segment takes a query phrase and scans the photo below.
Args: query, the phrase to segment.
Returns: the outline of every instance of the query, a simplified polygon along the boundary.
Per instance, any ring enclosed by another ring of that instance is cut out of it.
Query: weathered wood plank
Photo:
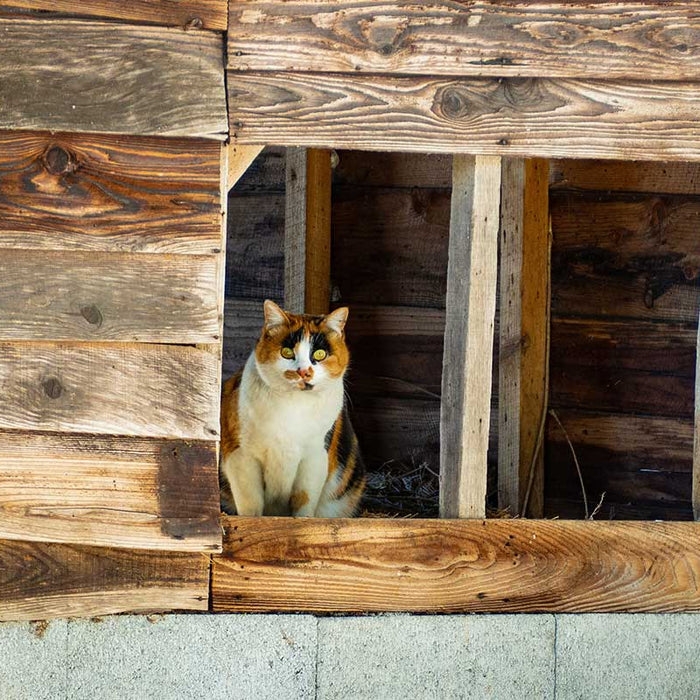
[[[622,523],[512,520],[444,521],[354,519],[329,522],[282,519],[225,518],[224,554],[213,558],[212,605],[214,611],[254,611],[365,612],[398,611],[455,613],[460,612],[672,612],[700,610],[700,526],[694,523]]]
[[[56,251],[37,252],[14,249],[0,253],[0,340],[77,340],[154,342],[187,344],[215,342],[220,338],[217,299],[218,265],[216,256],[128,254]]]
[[[172,553],[105,548],[51,543],[0,541],[0,620],[33,620],[59,617],[94,616],[127,612],[186,610],[206,611],[208,606],[209,556],[201,553]]]
[[[149,439],[117,438],[106,436],[32,433],[16,431],[0,431],[0,538],[177,551],[220,551],[219,499],[216,443]]]
[[[307,193],[308,183],[307,148],[293,148],[287,150],[286,169],[286,186],[284,232],[284,308],[294,313],[304,313],[305,303],[306,279]]]
[[[120,435],[216,440],[219,435],[218,399],[220,391],[218,379],[218,357],[206,351],[187,346],[136,344],[0,343],[0,428]]]
[[[553,190],[568,189],[625,192],[638,192],[695,195],[700,195],[700,163],[682,163],[611,161],[586,160],[573,159],[552,161],[551,166],[550,185]]]
[[[173,136],[198,136],[223,139],[227,131],[222,37],[214,33],[162,27],[129,25],[103,22],[56,19],[49,21],[14,18],[0,20],[0,32],[3,38],[0,48],[0,95],[0,128]]]
[[[607,501],[607,495],[596,517],[600,521],[609,520],[623,521],[627,520],[644,521],[667,521],[672,523],[693,520],[692,509],[689,502],[681,502],[677,503],[667,502],[661,503],[655,502],[633,503],[628,499],[621,503],[614,503]],[[545,513],[547,518],[567,519],[581,519],[583,515],[583,507],[580,496],[576,499],[562,498],[547,495],[546,504],[546,509]]]
[[[306,226],[305,297],[304,312],[316,315],[328,313],[330,307],[331,245],[331,190],[332,180],[331,151],[324,149],[307,149]]]
[[[219,187],[220,143],[200,139],[174,139],[60,134],[0,131],[0,248],[80,249],[85,250],[208,254],[218,252],[221,214]]]
[[[240,143],[376,150],[429,151],[527,157],[592,157],[643,160],[700,160],[700,126],[697,120],[698,84],[686,82],[637,82],[589,81],[578,79],[462,79],[278,73],[228,73],[230,130]]]
[[[525,185],[523,207],[523,240],[521,293],[520,400],[519,512],[522,513],[527,498],[526,516],[542,518],[544,494],[544,449],[536,453],[544,410],[547,406],[548,340],[550,321],[550,254],[551,250],[548,189],[549,176],[547,160],[529,158],[524,165]]]
[[[232,142],[227,147],[229,153],[228,158],[227,181],[226,185],[227,191],[234,187],[263,149],[263,146],[242,146]]]
[[[446,316],[440,427],[440,517],[484,517],[487,475],[487,455],[490,419],[493,335],[496,300],[498,239],[501,173],[501,159],[492,157],[454,157],[453,164],[453,185],[447,282]]]
[[[46,12],[106,18],[134,22],[145,22],[161,25],[225,31],[227,27],[227,0],[162,0],[131,0],[124,2],[109,0],[2,0],[2,9],[11,8],[18,8],[41,11],[45,17]]]
[[[629,78],[636,79],[700,79],[700,48],[688,38],[700,32],[696,2],[616,2],[605,5],[580,2],[461,2],[401,0],[378,7],[363,0],[327,0],[313,3],[309,0],[239,0],[230,4],[228,67],[236,70],[353,72],[469,76]]]

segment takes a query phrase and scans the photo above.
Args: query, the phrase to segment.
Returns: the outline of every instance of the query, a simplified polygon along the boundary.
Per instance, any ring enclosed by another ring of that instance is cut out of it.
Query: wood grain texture
[[[427,151],[527,157],[592,157],[643,160],[700,160],[700,128],[697,121],[697,84],[686,82],[623,82],[564,79],[479,78],[465,79],[278,73],[240,73],[228,71],[230,132],[242,143],[372,150]]]
[[[226,147],[229,152],[228,158],[227,179],[226,189],[229,190],[237,183],[260,153],[264,147],[260,146],[241,146],[232,142]]]
[[[284,234],[284,308],[293,313],[299,314],[304,313],[305,308],[307,243],[307,191],[308,185],[307,148],[294,148],[287,151],[286,168],[286,184]]]
[[[307,149],[307,162],[306,193],[305,298],[304,309],[305,313],[317,315],[328,313],[330,308],[331,246],[331,188],[332,182],[331,151],[324,149]]]
[[[218,400],[219,396],[218,357],[204,350],[186,346],[138,344],[0,343],[0,424],[0,428],[193,439],[216,440],[219,435]]]
[[[80,135],[61,133],[0,131],[0,248],[73,249],[96,251],[154,252],[207,254],[219,251],[221,208],[219,189],[220,143],[200,139],[181,139]]]
[[[51,543],[0,541],[0,620],[32,620],[65,617],[89,617],[116,613],[187,610],[206,611],[208,607],[209,557],[201,553],[172,553],[118,549]]]
[[[119,20],[123,21],[151,23],[161,25],[225,31],[227,27],[227,4],[225,0],[143,0],[129,0],[125,2],[110,0],[3,0],[2,9],[17,8],[39,11],[43,17],[49,12]]]
[[[500,157],[454,157],[453,164],[453,183],[447,282],[446,316],[440,423],[440,513],[443,518],[466,517],[475,518],[484,517],[486,504],[487,462],[492,374],[492,356],[497,278],[497,263],[501,170]]]
[[[521,363],[523,354],[522,343],[523,336],[522,299],[523,278],[524,214],[526,182],[525,163],[524,159],[504,159],[502,165],[499,253],[499,285],[500,305],[498,381],[498,507],[514,515],[520,513],[521,502],[520,491],[521,424],[524,418],[521,412]]]
[[[519,509],[521,514],[526,494],[529,490],[529,498],[525,515],[531,517],[542,517],[544,494],[544,454],[541,450],[534,459],[544,410],[548,403],[547,388],[547,346],[550,327],[550,307],[551,249],[548,188],[549,176],[548,161],[541,159],[527,159],[524,164],[525,185],[523,207],[523,239],[521,297],[521,310],[520,439],[519,480],[520,484]]]
[[[596,160],[578,159],[574,160],[556,160],[551,162],[550,173],[550,186],[552,190],[570,189],[579,190],[658,193],[673,194],[700,195],[700,163],[680,163],[612,161],[601,162]]]
[[[217,256],[125,254],[58,251],[26,251],[13,249],[3,251],[0,257],[0,338],[4,340],[68,340],[123,341],[188,344],[216,342],[220,339],[217,299]]]
[[[364,0],[321,1],[299,0],[239,0],[230,4],[228,68],[243,70],[352,72],[468,76],[629,78],[636,79],[700,79],[700,49],[690,38],[700,33],[697,3],[621,2],[593,5],[583,2],[513,3],[398,0],[380,8]]]
[[[13,18],[0,20],[0,32],[4,40],[0,46],[1,92],[4,98],[0,103],[0,128],[172,136],[196,136],[223,139],[227,131],[222,37],[216,33],[161,27],[129,25],[103,22],[56,19],[49,21]]]
[[[508,520],[444,521],[355,519],[324,522],[310,520],[225,518],[224,554],[213,558],[212,605],[214,611],[382,612],[395,611],[455,613],[468,612],[673,612],[700,610],[700,531],[695,523],[624,523]]]
[[[107,436],[29,433],[17,431],[0,431],[0,538],[30,541],[45,541],[172,551],[220,551],[219,500],[217,454],[215,443],[149,439],[117,438]]]

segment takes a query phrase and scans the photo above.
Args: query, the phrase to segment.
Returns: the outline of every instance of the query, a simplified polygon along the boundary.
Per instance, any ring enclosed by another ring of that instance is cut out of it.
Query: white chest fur
[[[323,448],[325,437],[342,409],[343,399],[343,380],[330,382],[322,389],[307,391],[291,391],[281,392],[273,391],[259,378],[252,356],[247,362],[242,379],[239,400],[239,425],[241,445],[245,450],[264,462],[277,461],[281,459],[286,462],[298,461],[305,453]]]

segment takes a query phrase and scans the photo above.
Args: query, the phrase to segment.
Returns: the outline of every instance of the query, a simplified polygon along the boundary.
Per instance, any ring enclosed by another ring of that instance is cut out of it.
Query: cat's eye
[[[288,359],[294,359],[294,352],[292,348],[287,347],[283,347],[281,350],[281,354],[283,358]]]
[[[322,361],[323,360],[327,357],[327,353],[325,350],[321,349],[317,349],[313,354],[312,356],[314,360],[318,361]]]

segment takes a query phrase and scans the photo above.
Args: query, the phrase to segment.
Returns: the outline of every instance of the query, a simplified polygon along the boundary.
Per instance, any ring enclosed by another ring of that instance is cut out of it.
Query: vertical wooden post
[[[497,259],[501,171],[501,158],[489,156],[455,156],[453,163],[451,216],[447,284],[445,343],[443,365],[440,435],[440,516],[446,518],[485,518],[485,507],[492,370],[493,335],[496,298]]]
[[[500,328],[499,349],[499,411],[498,484],[499,506],[515,515],[521,513],[530,479],[532,481],[526,514],[530,517],[543,517],[544,468],[543,451],[539,451],[531,478],[530,473],[547,399],[545,395],[549,292],[549,238],[548,161],[540,159],[506,159],[503,164],[501,211]]]
[[[287,152],[285,227],[285,308],[296,313],[324,314],[328,312],[330,300],[330,273],[331,175],[331,151],[322,149],[288,148]]]

